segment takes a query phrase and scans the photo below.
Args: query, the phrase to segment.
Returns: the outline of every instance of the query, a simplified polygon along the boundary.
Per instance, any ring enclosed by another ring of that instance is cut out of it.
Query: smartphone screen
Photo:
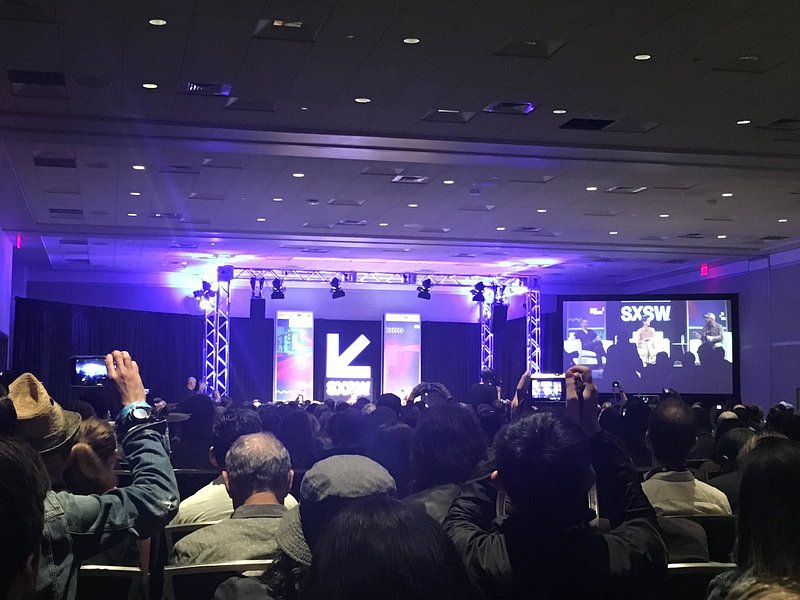
[[[72,371],[72,380],[71,385],[77,387],[93,387],[102,386],[104,381],[108,375],[104,356],[76,356],[71,359],[74,363],[74,367]]]

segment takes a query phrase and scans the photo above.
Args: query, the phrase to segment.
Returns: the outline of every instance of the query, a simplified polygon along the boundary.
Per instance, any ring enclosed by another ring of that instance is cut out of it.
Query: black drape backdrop
[[[181,399],[186,378],[191,375],[199,378],[202,370],[203,317],[83,306],[17,298],[16,303],[12,369],[18,373],[30,370],[42,380],[55,400],[68,401],[76,397],[76,391],[70,389],[69,357],[78,354],[104,354],[113,349],[128,349],[139,364],[146,384],[151,390],[151,397],[159,396],[169,401]],[[476,323],[422,322],[422,381],[443,382],[457,399],[465,399],[470,386],[479,380],[480,364],[479,329]],[[232,318],[230,324],[230,395],[236,399],[272,399],[274,323],[271,319]],[[504,383],[504,396],[510,397],[521,372],[525,367],[525,319],[509,321],[504,332],[495,338],[495,366]],[[324,341],[326,332],[336,330],[345,334],[349,329],[341,329],[343,322],[315,320],[315,398],[322,399],[324,390]],[[370,353],[378,353],[380,346],[380,322],[357,322],[361,329],[366,325],[371,343]],[[365,354],[366,364],[374,364],[376,387],[380,378],[379,358],[374,360]],[[344,335],[340,352],[352,341]]]
[[[139,364],[145,386],[151,388],[151,397],[161,397],[169,401],[180,399],[186,378],[190,376],[201,377],[202,361],[203,323],[202,317],[74,305],[18,298],[15,301],[15,318],[12,369],[18,373],[30,371],[43,381],[52,397],[63,402],[76,398],[77,391],[70,388],[69,357],[76,354],[101,355],[115,349],[128,350]]]

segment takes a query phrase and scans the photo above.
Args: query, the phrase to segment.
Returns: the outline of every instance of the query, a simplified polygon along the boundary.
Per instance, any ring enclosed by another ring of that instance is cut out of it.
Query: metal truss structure
[[[256,279],[328,283],[335,277],[346,283],[400,285],[414,285],[420,280],[430,279],[432,285],[439,286],[471,288],[480,282],[507,289],[512,293],[521,290],[525,292],[527,365],[529,370],[539,372],[541,365],[541,349],[540,294],[537,277],[518,277],[442,274],[388,273],[327,271],[283,270],[271,268],[253,268],[224,266],[218,268],[218,280],[214,303],[207,308],[205,316],[204,367],[203,375],[209,392],[218,391],[222,396],[228,393],[229,355],[229,318],[231,287],[231,281]],[[494,368],[494,337],[492,331],[492,302],[480,302],[480,317],[481,368]]]

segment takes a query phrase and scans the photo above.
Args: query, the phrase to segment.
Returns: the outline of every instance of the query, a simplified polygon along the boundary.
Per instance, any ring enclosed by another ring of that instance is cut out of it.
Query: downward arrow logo
[[[371,366],[354,366],[350,364],[371,342],[365,335],[361,334],[343,353],[339,354],[340,338],[339,334],[335,333],[328,333],[327,338],[326,373],[327,378],[346,379],[371,379]]]

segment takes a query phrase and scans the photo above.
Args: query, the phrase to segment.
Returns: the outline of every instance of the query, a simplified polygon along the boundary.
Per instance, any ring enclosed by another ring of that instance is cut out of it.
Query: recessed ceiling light
[[[355,39],[355,35],[353,34],[347,34],[346,33],[345,38],[349,40]]]
[[[411,203],[407,205],[409,206],[407,207],[412,208],[417,208],[419,205],[415,203]]]
[[[722,193],[721,196],[724,197],[732,197],[733,195],[733,193]]]
[[[378,224],[380,225],[378,226],[382,227],[386,227],[390,224],[388,223],[383,222]]]
[[[301,106],[300,109],[302,111],[307,111],[309,110],[308,107],[304,106]]]
[[[780,218],[782,219],[778,219],[778,223],[784,223],[788,222],[788,219],[784,218]]]
[[[365,104],[371,102],[371,99],[366,97],[358,97],[353,100],[357,103]]]
[[[155,83],[143,83],[142,86],[143,88],[148,89],[157,89],[158,87],[159,86]]]
[[[133,196],[139,196],[142,194],[139,192],[130,192],[130,195]]]
[[[660,214],[659,217],[662,218],[667,218],[671,215],[667,214]]]
[[[546,213],[547,211],[547,209],[537,209],[536,213]]]
[[[188,265],[188,262],[184,261],[185,262],[181,262],[180,264],[185,267],[186,266]]]
[[[411,45],[420,43],[420,38],[411,37],[408,37],[403,39],[403,43]]]
[[[141,171],[145,170],[147,168],[143,165],[132,165],[132,169],[134,170]]]
[[[211,246],[215,246],[216,244],[215,242],[211,242],[210,245]]]
[[[646,61],[652,59],[651,55],[647,54],[638,54],[634,56],[634,59],[638,61]]]
[[[751,123],[751,121],[749,120],[740,120],[735,123],[738,125],[747,125]]]
[[[450,180],[448,179],[443,181],[443,184],[448,185],[452,185],[456,182],[454,180]]]
[[[154,18],[149,20],[148,23],[154,26],[163,26],[167,24],[167,21],[163,19]]]
[[[127,216],[130,217],[136,217],[139,215],[136,213],[128,213]]]
[[[499,226],[501,227],[496,227],[496,230],[499,231],[505,231],[506,229],[505,227]]]
[[[618,235],[619,232],[617,231],[609,231],[609,235]]]
[[[294,172],[296,173],[292,173],[292,177],[297,178],[302,178],[306,175],[304,173],[300,172]]]
[[[258,222],[265,222],[267,219],[263,217],[260,217],[256,219]]]
[[[551,112],[554,114],[558,115],[562,115],[567,113],[567,110],[563,109],[555,109]]]
[[[760,60],[760,57],[757,55],[745,55],[737,57],[737,60],[744,61],[749,61],[756,62]]]
[[[280,198],[276,197],[272,199],[274,203],[275,202],[283,202],[283,198]]]
[[[597,191],[598,188],[594,186],[588,186],[590,187],[586,187],[586,191]]]
[[[717,238],[720,239],[726,239],[727,237],[727,235],[717,235]]]

